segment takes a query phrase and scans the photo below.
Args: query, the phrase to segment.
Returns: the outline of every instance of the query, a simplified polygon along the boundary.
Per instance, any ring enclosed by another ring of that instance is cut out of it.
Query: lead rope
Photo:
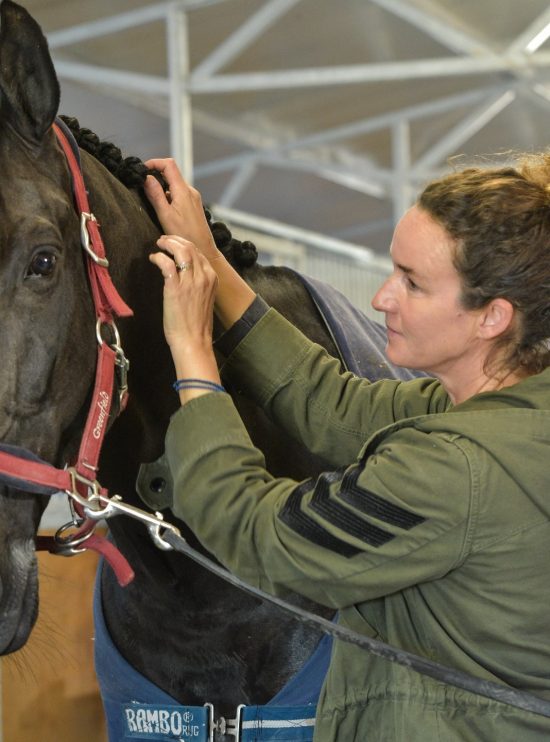
[[[246,583],[191,547],[174,526],[164,523],[160,527],[168,529],[160,537],[166,544],[232,585],[255,597],[270,603],[299,621],[345,642],[356,645],[376,656],[410,669],[439,681],[519,709],[550,718],[550,702],[528,693],[510,688],[490,680],[484,680],[440,664],[356,632],[289,603]]]
[[[255,597],[273,604],[299,621],[335,638],[358,646],[372,654],[436,680],[526,711],[545,717],[550,718],[550,702],[529,693],[509,688],[499,683],[475,677],[464,672],[456,670],[358,633],[280,599],[246,583],[192,548],[183,538],[175,528],[171,526],[161,538],[175,550],[187,556],[206,569],[247,593]]]
[[[66,490],[67,494],[82,506],[87,517],[97,520],[123,514],[139,520],[145,524],[156,546],[167,551],[172,549],[188,557],[201,566],[225,581],[256,598],[274,605],[300,622],[342,641],[356,645],[372,654],[438,681],[550,719],[550,702],[526,692],[513,689],[496,682],[482,679],[440,664],[356,632],[289,603],[245,582],[189,545],[174,525],[165,521],[160,511],[152,514],[134,506],[124,503],[118,494],[109,498],[104,492],[97,490],[89,492],[87,497],[82,496],[73,486],[72,491]]]

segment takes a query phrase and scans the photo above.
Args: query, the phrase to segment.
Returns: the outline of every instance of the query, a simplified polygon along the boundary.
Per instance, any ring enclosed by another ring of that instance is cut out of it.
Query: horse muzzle
[[[35,550],[35,538],[41,514],[46,503],[44,498],[3,486],[0,489],[0,542],[3,546],[0,552],[0,655],[12,652],[20,648],[27,640],[37,617],[38,603],[38,588],[37,565]]]
[[[21,648],[26,642],[35,623],[38,610],[38,589],[37,566],[34,548],[34,539],[23,540],[19,538],[6,544],[6,552],[2,557],[0,564],[0,655],[8,654]]]

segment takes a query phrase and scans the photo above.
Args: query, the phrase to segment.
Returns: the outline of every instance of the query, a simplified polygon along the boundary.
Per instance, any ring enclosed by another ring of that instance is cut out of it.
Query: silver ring
[[[176,263],[176,269],[178,273],[180,272],[184,272],[190,269],[192,266],[191,262],[183,262],[181,263]]]

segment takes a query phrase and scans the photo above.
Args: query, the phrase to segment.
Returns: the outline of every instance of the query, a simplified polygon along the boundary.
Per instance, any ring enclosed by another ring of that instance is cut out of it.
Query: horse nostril
[[[166,480],[161,477],[156,477],[150,481],[149,487],[152,492],[159,494],[163,492],[166,486]]]

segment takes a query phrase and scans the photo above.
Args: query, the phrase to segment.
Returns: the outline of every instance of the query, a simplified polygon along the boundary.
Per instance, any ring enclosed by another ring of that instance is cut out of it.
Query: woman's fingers
[[[208,260],[198,251],[193,243],[181,237],[174,235],[163,235],[157,240],[157,244],[165,253],[156,253],[150,256],[151,261],[158,266],[166,280],[182,274],[191,273],[195,278],[204,277],[207,283],[212,283],[215,287],[217,283],[217,277]]]
[[[167,159],[151,159],[144,164],[151,169],[157,170],[163,177],[168,187],[167,193],[163,191],[163,198],[167,203],[176,205],[181,209],[192,212],[196,211],[203,218],[202,198],[200,192],[191,185],[185,181],[175,161],[169,158]],[[147,176],[145,183],[147,195],[151,191],[153,196],[158,192],[153,181],[159,182],[152,176]]]
[[[188,264],[191,266],[198,253],[193,243],[185,239],[175,235],[162,235],[157,241],[157,245],[171,255],[176,265]]]
[[[147,168],[158,171],[161,174],[168,186],[172,201],[180,193],[189,190],[193,190],[184,179],[175,160],[168,158],[162,159],[152,159],[145,162]],[[150,179],[147,177],[146,182]]]
[[[161,222],[168,213],[168,210],[171,202],[164,191],[161,185],[155,177],[149,174],[146,178],[144,185],[144,190],[148,199],[155,210]]]
[[[161,173],[169,189],[165,192],[153,176],[147,176],[145,184],[145,192],[155,210],[164,230],[168,233],[183,235],[192,240],[200,252],[212,259],[220,257],[205,215],[200,192],[186,182],[182,176],[176,163],[172,158],[147,160],[146,166]]]
[[[160,253],[154,253],[149,256],[149,260],[158,267],[162,274],[165,281],[170,281],[177,277],[178,273],[177,268],[173,260],[165,254],[158,252]]]
[[[167,179],[174,176],[178,176],[183,180],[177,164],[173,158],[152,158],[144,162],[147,168],[158,171]]]
[[[200,193],[184,181],[174,160],[149,160],[146,164],[150,167],[158,169],[162,174],[169,188],[166,192],[153,176],[147,176],[144,187],[145,193],[156,213],[163,228],[167,233],[184,235],[194,241],[202,251],[216,256],[216,248],[208,225],[205,216]]]

